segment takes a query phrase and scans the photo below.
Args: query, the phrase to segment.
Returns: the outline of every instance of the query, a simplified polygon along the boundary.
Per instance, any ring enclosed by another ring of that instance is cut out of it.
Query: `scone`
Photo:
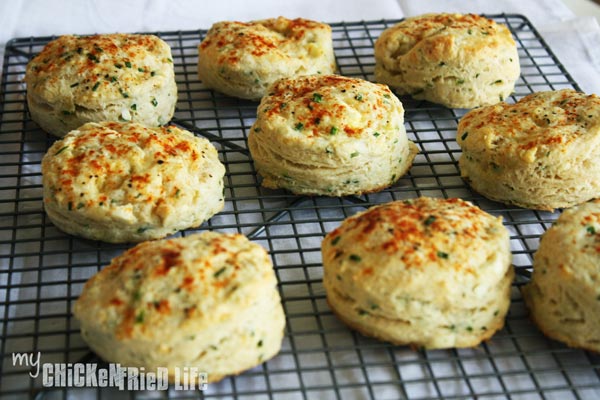
[[[223,208],[223,180],[225,168],[218,158],[217,150],[208,140],[196,137],[191,133],[174,126],[151,128],[135,123],[102,122],[86,124],[57,141],[49,148],[42,161],[42,177],[44,205],[48,217],[60,229],[68,233],[90,239],[112,242],[133,242],[160,238],[186,228],[196,227]]]
[[[104,360],[130,367],[145,367],[148,372],[161,367],[168,368],[171,380],[176,368],[197,367],[199,371],[208,372],[208,382],[215,382],[228,375],[236,374],[262,363],[276,355],[280,349],[284,332],[285,318],[277,289],[277,282],[270,258],[265,250],[242,235],[206,232],[181,238],[141,243],[112,260],[111,264],[88,281],[74,307],[75,317],[80,321],[82,337],[94,352]]]
[[[493,217],[470,203],[459,199],[439,199],[422,197],[414,200],[397,201],[377,206],[346,219],[338,228],[326,235],[322,243],[324,275],[323,281],[330,307],[340,320],[363,334],[394,343],[431,349],[476,346],[502,328],[510,301],[510,290],[514,272],[512,267],[508,233],[500,218]]]
[[[263,177],[262,186],[269,188],[283,188],[297,194],[340,196],[377,191],[389,186],[408,171],[418,148],[408,140],[404,126],[404,110],[401,103],[385,85],[376,84],[362,80],[334,75],[313,75],[297,78],[283,79],[272,85],[258,107],[257,118],[248,135],[248,145],[257,170]]]
[[[88,122],[115,121],[134,121],[150,126],[159,126],[167,123],[173,115],[178,96],[170,47],[161,39],[152,35],[106,34],[91,36],[62,36],[50,42],[27,66],[25,77],[28,105],[31,116],[46,132],[60,137]]]
[[[399,94],[408,94],[418,100],[426,100],[452,108],[470,108],[494,104],[505,99],[512,93],[516,81],[520,74],[519,57],[516,44],[507,27],[484,17],[472,14],[428,14],[409,18],[385,30],[375,43],[375,80],[395,88]]]
[[[462,150],[459,165],[462,176],[474,190],[493,200],[532,209],[549,210],[572,206],[600,196],[600,98],[594,95],[586,95],[570,89],[556,91],[540,92],[528,95],[515,104],[503,103],[470,111],[458,122],[457,141]]]
[[[534,256],[532,281],[521,289],[530,312],[531,318],[544,333],[551,338],[561,341],[570,346],[600,352],[600,200],[593,201],[565,210],[551,228],[542,236],[539,247]]]
[[[199,47],[198,75],[206,86],[231,96],[254,100],[258,100],[265,95],[269,85],[281,78],[313,74],[330,74],[336,72],[336,66],[333,47],[331,27],[326,24],[300,18],[292,20],[281,17],[249,22],[222,21],[213,25]]]

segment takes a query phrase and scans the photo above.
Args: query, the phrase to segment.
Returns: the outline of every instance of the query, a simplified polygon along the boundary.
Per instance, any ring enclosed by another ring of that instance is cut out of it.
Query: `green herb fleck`
[[[125,65],[127,68],[131,68],[132,66],[132,65],[130,61],[126,61],[125,64]]]
[[[442,60],[439,64],[440,68],[442,66],[444,66],[447,64],[443,61]]]
[[[157,107],[158,103],[159,102],[155,99],[157,98],[153,98],[151,101],[151,104],[155,107]]]
[[[363,98],[362,94],[358,93],[360,94],[357,94],[354,98],[358,101],[362,101],[363,99]]]
[[[74,115],[72,114],[74,113],[67,110],[62,110],[62,114],[66,116],[70,115]]]
[[[340,241],[341,237],[342,236],[338,236],[336,237],[332,240],[331,244],[335,246]]]
[[[380,133],[378,132],[374,132],[373,136],[376,137],[380,136]]]
[[[468,31],[467,31],[470,36],[472,33],[472,29],[468,29]]]
[[[473,330],[474,329],[470,326],[467,326],[466,329],[468,332],[472,332]]]
[[[116,63],[114,64],[116,68],[120,69],[124,66],[122,64]]]
[[[390,99],[391,97],[391,95],[389,94],[384,94],[383,97],[387,99]]]
[[[336,135],[338,131],[338,128],[336,127],[331,127],[330,131],[330,135]]]
[[[73,88],[79,85],[79,82],[78,82],[71,84],[70,87]]]
[[[99,80],[98,82],[96,82],[92,88],[92,91],[96,91],[100,84]]]
[[[221,268],[214,273],[213,276],[215,278],[217,278],[225,272],[226,268],[227,267],[223,267]]]
[[[495,81],[491,84],[499,84],[503,82],[503,80],[501,79],[499,79]]]
[[[135,110],[137,110],[137,106],[135,103],[130,106],[131,110],[137,111]]]
[[[148,230],[150,228],[146,227],[141,227],[137,229],[137,233],[140,234]]]
[[[66,150],[69,146],[65,146],[60,149],[54,154],[55,156],[61,153]]]
[[[283,110],[287,105],[287,103],[283,102],[279,105],[280,110]]]
[[[322,101],[322,95],[318,93],[314,93],[313,96],[313,101],[317,103],[321,103]]]
[[[85,208],[85,204],[81,202],[78,203],[76,208],[79,209],[83,208],[84,206]]]
[[[121,95],[125,98],[128,98],[129,96],[130,95],[121,88],[119,88],[119,91]]]
[[[138,68],[138,71],[142,73],[146,72],[144,68]]]
[[[464,141],[467,137],[468,136],[468,132],[464,132],[461,136],[461,140]]]
[[[355,262],[360,262],[362,260],[361,257],[355,254],[352,254],[349,256],[350,260],[351,260]]]
[[[295,125],[294,129],[298,131],[301,131],[304,127],[303,123],[299,122]]]
[[[459,85],[464,84],[465,80],[463,79],[459,79],[455,82]]]
[[[337,280],[341,281],[342,279],[342,278],[338,273],[336,276]]]
[[[97,63],[99,62],[98,58],[93,54],[89,53],[88,55],[87,53],[87,57],[88,59]]]
[[[513,58],[509,58],[509,61],[512,62],[513,62]]]
[[[257,127],[255,129],[254,127],[254,132],[261,132],[261,128]]]
[[[152,76],[152,77],[156,75],[156,72],[155,71],[151,71],[150,75]]]
[[[436,219],[436,217],[432,215],[429,215],[424,221],[424,225],[427,226],[431,225]]]
[[[366,311],[361,309],[357,309],[358,314],[361,316],[367,315],[370,314]]]
[[[67,207],[69,211],[71,211],[73,207],[72,204],[72,202],[68,202],[68,203]]]
[[[112,76],[110,81],[113,83],[118,81],[116,80],[118,80],[116,76]]]
[[[438,257],[443,259],[447,259],[449,255],[447,255],[449,254],[441,251],[438,251],[437,254]]]
[[[373,304],[370,306],[371,310],[375,310],[379,308],[380,307],[376,304]]]
[[[263,345],[263,341],[262,339],[257,342],[257,347],[262,347]]]
[[[595,227],[590,225],[586,227],[586,231],[591,235],[595,235],[596,233]]]
[[[354,158],[358,156],[360,154],[358,153],[360,152],[356,151],[350,154],[351,159],[352,158]]]
[[[142,310],[136,315],[135,319],[135,323],[143,323],[145,315],[144,310]]]

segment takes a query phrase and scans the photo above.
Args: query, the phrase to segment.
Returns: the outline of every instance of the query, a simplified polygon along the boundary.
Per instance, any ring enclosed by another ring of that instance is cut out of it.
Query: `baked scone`
[[[404,110],[400,102],[387,86],[336,75],[314,75],[279,80],[269,88],[269,93],[262,99],[257,112],[257,118],[248,135],[248,145],[257,170],[263,177],[262,186],[269,188],[283,188],[297,194],[340,196],[377,191],[389,186],[406,173],[418,151],[416,146],[408,140],[404,126]]]
[[[545,232],[541,239],[539,247],[534,256],[532,280],[521,289],[531,317],[538,327],[549,337],[563,342],[570,346],[600,352],[600,200],[594,200],[564,211],[550,229]]]
[[[510,302],[510,289],[514,274],[512,266],[508,232],[501,220],[460,199],[439,199],[422,197],[414,200],[397,201],[377,206],[346,219],[338,228],[326,235],[322,243],[324,275],[323,281],[330,307],[340,320],[363,334],[401,345],[407,344],[430,349],[476,346],[502,328]]]
[[[88,280],[74,307],[75,317],[80,321],[82,337],[94,352],[104,360],[132,367],[143,367],[153,372],[159,367],[167,367],[172,380],[176,368],[195,367],[208,374],[208,382],[215,382],[228,375],[237,374],[266,361],[279,353],[284,333],[285,318],[277,288],[277,282],[270,258],[264,249],[240,234],[220,234],[213,231],[174,239],[144,242],[113,259],[110,265]]]
[[[375,44],[375,80],[395,88],[399,94],[407,94],[418,100],[426,100],[452,108],[472,108],[484,105],[494,104],[507,98],[512,92],[520,73],[519,57],[516,44],[507,27],[487,18],[472,14],[426,14],[406,19],[382,32]]]
[[[217,150],[207,139],[196,137],[191,133],[173,126],[151,128],[135,123],[102,122],[86,124],[57,141],[49,148],[42,161],[42,179],[45,210],[51,221],[60,229],[68,233],[86,238],[111,242],[133,242],[160,238],[186,228],[197,227],[224,207],[223,180],[225,168],[218,158]]]
[[[569,89],[556,91],[540,92],[526,96],[515,104],[503,103],[470,111],[460,120],[457,130],[457,141],[462,150],[459,164],[461,175],[474,190],[493,200],[532,209],[549,210],[572,206],[600,196],[600,98],[594,95],[588,95]]]
[[[332,38],[331,27],[326,24],[300,18],[291,20],[283,17],[248,22],[226,21],[215,23],[207,33],[199,48],[198,76],[206,86],[231,96],[254,100],[258,100],[265,95],[269,85],[281,78],[313,74],[335,74],[336,68]]]
[[[32,119],[46,132],[61,137],[87,122],[116,121],[134,121],[150,126],[158,126],[168,123],[173,115],[178,96],[170,47],[161,39],[152,35],[118,34],[104,34],[92,36],[62,36],[48,43],[40,53],[28,63],[24,80],[27,85],[27,102]]]

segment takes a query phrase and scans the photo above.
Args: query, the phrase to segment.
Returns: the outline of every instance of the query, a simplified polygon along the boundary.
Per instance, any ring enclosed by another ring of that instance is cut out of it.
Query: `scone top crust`
[[[190,206],[197,204],[199,193],[214,190],[201,185],[212,182],[220,197],[224,167],[219,161],[216,149],[206,139],[196,137],[191,133],[173,126],[151,128],[135,123],[102,122],[86,124],[52,145],[42,160],[42,169],[44,188],[44,201],[64,213],[75,212],[89,220],[101,223],[112,220],[141,224],[139,231],[154,226],[172,225]]]
[[[304,154],[302,161],[316,165],[338,166],[342,163],[353,163],[362,158],[387,153],[390,147],[387,143],[398,142],[400,133],[404,131],[404,110],[401,103],[386,85],[372,83],[365,80],[334,75],[312,75],[302,77],[279,80],[270,87],[268,93],[262,100],[257,112],[257,120],[251,130],[251,135],[262,136],[261,141],[268,143],[276,153],[287,159],[297,159],[299,148]],[[405,134],[402,139],[405,144],[406,140]]]
[[[180,337],[198,333],[234,316],[251,305],[263,293],[274,291],[276,280],[268,254],[262,247],[251,242],[243,235],[205,232],[176,239],[144,242],[114,258],[110,264],[87,282],[75,306],[75,315],[118,339],[153,339]]]
[[[474,307],[489,292],[495,292],[497,285],[505,275],[510,263],[510,250],[508,246],[508,233],[501,220],[460,199],[437,199],[424,197],[413,200],[397,201],[377,206],[347,219],[340,226],[325,237],[322,247],[326,280],[333,280],[340,293],[352,295],[358,304],[371,304],[384,314],[396,315],[403,310],[405,305],[401,300],[432,303],[439,307],[454,307],[458,298],[465,308]]]
[[[455,58],[460,50],[465,57],[478,51],[482,48],[499,46],[503,44],[516,45],[507,27],[487,18],[473,14],[443,14],[430,14],[409,18],[399,23],[389,30],[383,32],[377,46],[384,47],[394,46],[395,51],[394,56],[398,57],[411,53],[411,57],[416,58],[418,53],[431,61]]]
[[[166,85],[174,80],[173,63],[170,47],[161,39],[152,35],[120,34],[105,34],[85,37],[66,35],[50,42],[44,48],[27,66],[25,80],[32,94],[48,103],[59,105],[65,116],[74,113],[77,106],[92,109],[100,109],[104,104],[136,96],[141,93],[152,92],[154,88]]]
[[[228,21],[216,22],[207,33],[206,37],[199,46],[200,53],[208,53],[217,52],[217,64],[233,68],[239,65],[242,69],[249,59],[256,57],[283,62],[287,59],[316,57],[321,55],[316,43],[321,35],[326,34],[329,38],[331,34],[331,27],[326,24],[306,19],[298,18],[292,20],[282,17],[260,20],[250,22]]]
[[[547,274],[553,279],[558,276],[564,279],[570,277],[581,283],[582,294],[588,294],[592,299],[600,295],[600,265],[598,261],[600,257],[600,198],[565,210],[550,228],[542,235],[540,250],[536,253],[534,263],[534,273],[539,278]],[[545,258],[544,263],[540,258]]]
[[[475,158],[479,154],[485,154],[495,160],[497,165],[508,166],[530,164],[540,159],[544,159],[546,163],[555,161],[560,162],[562,155],[575,145],[580,146],[582,151],[598,145],[600,126],[600,98],[595,95],[587,95],[571,89],[541,92],[530,94],[514,104],[500,103],[493,106],[484,107],[470,111],[460,120],[457,130],[457,142],[463,150]]]

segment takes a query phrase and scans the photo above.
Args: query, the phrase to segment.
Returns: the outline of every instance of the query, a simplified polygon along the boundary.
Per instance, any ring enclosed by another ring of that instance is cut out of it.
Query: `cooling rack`
[[[453,110],[403,97],[408,136],[422,149],[409,173],[392,187],[380,193],[344,198],[298,197],[287,192],[263,189],[246,148],[246,136],[255,116],[256,103],[231,98],[205,89],[196,76],[197,47],[206,30],[156,33],[172,46],[180,97],[174,122],[212,140],[226,166],[226,208],[197,230],[241,232],[268,249],[274,263],[287,320],[286,334],[281,352],[276,358],[239,376],[227,378],[203,392],[168,391],[121,393],[114,389],[44,388],[40,377],[31,380],[27,366],[12,365],[13,352],[41,352],[41,363],[100,362],[80,338],[78,325],[70,313],[85,281],[130,245],[112,245],[79,239],[62,233],[51,224],[43,212],[40,160],[52,141],[29,117],[22,80],[27,62],[53,37],[20,38],[8,42],[4,59],[0,97],[0,397],[52,399],[85,398],[354,399],[462,399],[577,399],[600,398],[600,356],[568,348],[543,336],[529,320],[518,288],[529,279],[532,256],[541,235],[559,214],[509,207],[487,200],[469,190],[460,178],[456,163],[460,152],[455,140],[456,125],[465,110]],[[477,348],[427,351],[392,345],[361,336],[342,325],[327,307],[322,281],[320,243],[324,235],[349,216],[373,204],[418,196],[459,197],[473,202],[494,215],[501,215],[511,234],[511,244],[517,276],[512,289],[512,304],[503,330]],[[535,91],[578,87],[531,24],[524,16],[503,14],[488,16],[510,27],[518,46],[522,73],[510,102]],[[373,80],[373,44],[381,32],[398,20],[331,23],[340,74]]]

